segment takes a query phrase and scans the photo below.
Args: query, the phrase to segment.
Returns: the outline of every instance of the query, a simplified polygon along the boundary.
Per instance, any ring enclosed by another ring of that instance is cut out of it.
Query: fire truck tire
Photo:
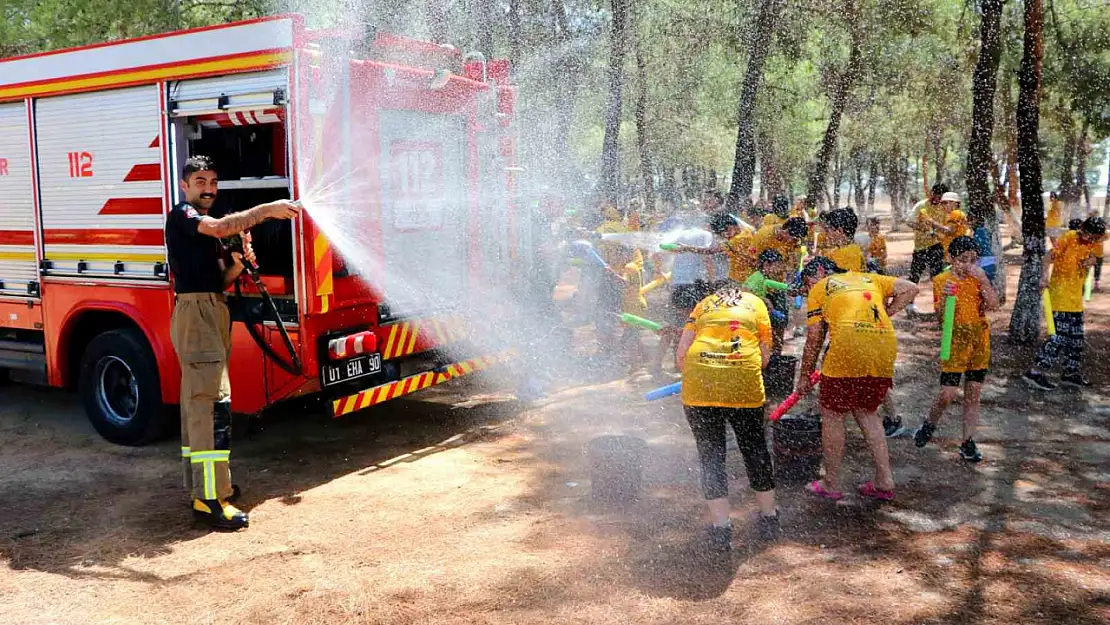
[[[161,392],[156,360],[143,334],[137,330],[124,328],[105,332],[93,338],[82,355],[78,385],[81,398],[87,415],[96,431],[104,438],[113,443],[130,446],[141,446],[157,440],[166,433],[168,424],[161,400]]]

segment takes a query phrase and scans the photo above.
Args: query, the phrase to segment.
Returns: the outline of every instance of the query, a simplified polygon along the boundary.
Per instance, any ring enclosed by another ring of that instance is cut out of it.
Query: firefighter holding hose
[[[197,155],[189,158],[183,167],[180,185],[185,201],[175,206],[167,217],[166,240],[169,263],[174,278],[175,304],[171,320],[171,336],[182,372],[181,389],[182,454],[185,486],[190,492],[194,517],[213,528],[235,530],[249,526],[248,515],[228,503],[234,492],[229,469],[231,425],[231,404],[228,365],[231,342],[231,318],[223,292],[244,272],[244,261],[254,263],[254,256],[248,237],[244,237],[242,252],[234,251],[226,259],[221,239],[240,234],[269,219],[292,219],[299,214],[299,205],[285,200],[264,204],[217,219],[209,215],[217,195],[218,177],[211,158]]]

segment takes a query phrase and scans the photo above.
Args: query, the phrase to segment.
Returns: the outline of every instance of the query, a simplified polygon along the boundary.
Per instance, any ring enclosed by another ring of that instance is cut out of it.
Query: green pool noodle
[[[679,244],[665,243],[660,245],[660,249],[667,251],[677,251],[679,248]]]
[[[1084,286],[1084,294],[1083,292],[1084,301],[1091,301],[1094,279],[1094,267],[1089,268]]]
[[[941,360],[945,361],[949,360],[951,353],[953,329],[956,304],[956,296],[950,295],[946,297],[943,323],[941,349]]]
[[[785,283],[777,281],[771,280],[765,280],[764,284],[766,288],[776,290],[789,290],[789,285]]]
[[[622,313],[621,318],[622,322],[635,326],[641,327],[656,332],[660,331],[664,328],[662,325],[652,321],[627,313]]]

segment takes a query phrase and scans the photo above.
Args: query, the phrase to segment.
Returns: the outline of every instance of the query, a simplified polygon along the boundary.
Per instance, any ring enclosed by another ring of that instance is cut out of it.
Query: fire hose
[[[275,323],[289,356],[288,359],[276,352],[260,333],[253,318],[251,307],[242,293],[241,281],[237,279],[235,283],[235,292],[247,331],[265,355],[273,360],[278,367],[291,375],[298,376],[303,373],[303,368],[294,345],[274,301],[268,292],[255,264],[243,257],[242,261],[245,271],[257,289],[271,319]],[[242,254],[244,250],[242,235],[237,234],[221,239],[226,251]]]

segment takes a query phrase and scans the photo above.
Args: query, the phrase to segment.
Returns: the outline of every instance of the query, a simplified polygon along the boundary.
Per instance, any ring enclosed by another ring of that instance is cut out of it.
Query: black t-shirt
[[[219,262],[222,257],[223,249],[218,239],[198,232],[198,227],[203,216],[191,205],[183,202],[174,207],[167,218],[166,233],[166,242],[170,267],[174,277],[175,293],[219,293],[223,291],[223,274]]]

